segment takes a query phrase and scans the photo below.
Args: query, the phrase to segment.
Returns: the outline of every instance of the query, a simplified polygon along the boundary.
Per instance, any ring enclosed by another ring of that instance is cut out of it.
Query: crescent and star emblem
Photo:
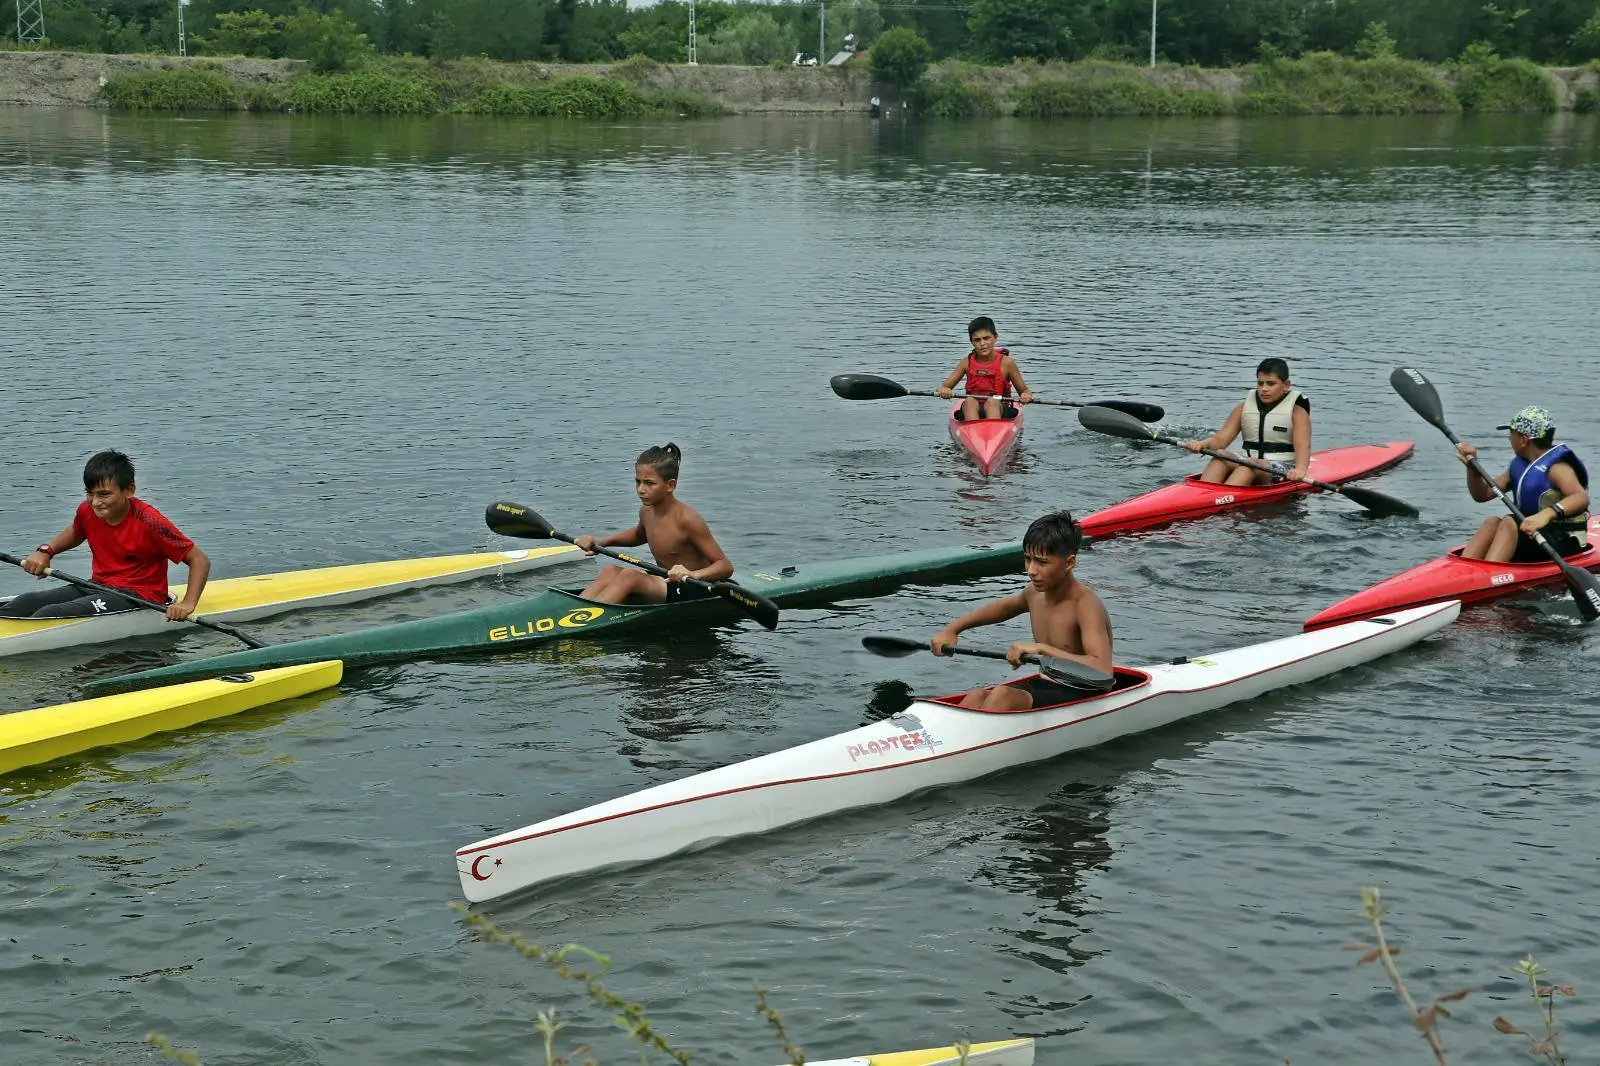
[[[473,861],[468,871],[474,879],[480,881],[487,881],[494,871],[492,868],[488,873],[481,873],[479,868],[482,863],[491,856],[485,854],[480,854]],[[503,863],[501,859],[495,858],[492,865],[497,868]]]

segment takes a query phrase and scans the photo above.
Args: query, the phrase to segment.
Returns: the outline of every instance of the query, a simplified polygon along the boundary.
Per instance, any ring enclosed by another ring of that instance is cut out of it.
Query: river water
[[[1014,537],[1045,509],[1091,510],[1182,475],[1190,456],[1087,434],[1066,409],[1034,409],[1015,468],[984,480],[948,442],[936,401],[844,402],[826,388],[831,373],[868,370],[931,389],[962,354],[967,319],[989,313],[1041,396],[1154,400],[1181,436],[1215,427],[1267,355],[1285,355],[1315,404],[1317,445],[1415,439],[1416,456],[1371,485],[1420,505],[1422,519],[1374,521],[1328,496],[1101,543],[1079,569],[1110,605],[1124,664],[1272,639],[1336,599],[1458,543],[1492,508],[1471,503],[1447,444],[1387,388],[1392,366],[1422,366],[1439,386],[1452,425],[1501,465],[1509,456],[1494,426],[1525,403],[1544,402],[1579,451],[1600,456],[1594,341],[1600,321],[1600,124],[1587,117],[881,125],[859,118],[754,118],[624,125],[241,116],[182,118],[0,109],[5,548],[22,552],[68,520],[87,453],[117,445],[138,462],[140,490],[201,543],[224,575],[474,549],[492,543],[480,516],[490,499],[522,499],[568,530],[620,528],[630,520],[632,456],[670,438],[686,453],[681,488],[743,568]],[[1359,888],[1379,885],[1417,997],[1477,987],[1445,1027],[1451,1063],[1510,1063],[1527,1054],[1491,1020],[1535,1021],[1512,964],[1530,950],[1581,995],[1562,1004],[1565,1047],[1592,1058],[1600,1039],[1598,647],[1556,593],[1485,609],[1411,652],[1139,738],[926,796],[479,907],[492,920],[539,943],[581,943],[612,958],[611,984],[698,1059],[763,1064],[784,1057],[752,1008],[758,980],[813,1059],[1027,1033],[1046,1063],[1310,1064],[1430,1061],[1379,971],[1340,948],[1363,937]],[[418,663],[352,673],[338,691],[7,777],[0,785],[0,1061],[38,1065],[141,1061],[150,1029],[230,1066],[540,1062],[534,1014],[554,1006],[601,1062],[627,1061],[627,1044],[571,985],[462,928],[452,851],[489,833],[861,724],[890,682],[951,692],[998,676],[982,661],[876,660],[858,651],[864,633],[920,635],[1018,581],[1006,576],[788,614],[775,634],[748,624],[608,644],[585,654]],[[195,632],[2,664],[0,706],[59,703],[85,679],[232,645]],[[277,640],[468,606],[588,575],[579,566],[253,624]]]

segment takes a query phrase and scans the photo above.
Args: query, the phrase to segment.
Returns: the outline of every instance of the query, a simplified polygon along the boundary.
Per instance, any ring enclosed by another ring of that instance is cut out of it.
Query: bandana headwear
[[[1510,420],[1508,424],[1500,425],[1496,429],[1513,431],[1535,440],[1553,431],[1555,421],[1546,409],[1536,406],[1528,406],[1517,412]]]

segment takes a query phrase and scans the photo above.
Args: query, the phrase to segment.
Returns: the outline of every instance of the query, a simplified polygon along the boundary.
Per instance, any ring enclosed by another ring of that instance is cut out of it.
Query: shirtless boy
[[[1067,511],[1042,516],[1030,525],[1022,542],[1029,585],[1015,595],[991,602],[950,623],[931,640],[935,656],[956,645],[961,631],[1006,621],[1025,613],[1030,616],[1033,640],[1010,645],[1007,658],[1016,667],[1027,654],[1073,660],[1106,674],[1112,673],[1112,631],[1108,613],[1097,595],[1075,576],[1077,554],[1082,542],[1082,531]],[[964,696],[961,707],[998,711],[1028,710],[1081,699],[1084,693],[1058,684],[1040,675],[1012,684],[976,689]]]
[[[636,493],[642,504],[636,526],[597,540],[586,533],[574,539],[577,546],[593,554],[592,547],[632,547],[647,544],[658,564],[670,572],[666,580],[637,570],[608,566],[581,594],[584,598],[604,603],[660,603],[703,598],[713,594],[704,589],[683,583],[686,577],[711,582],[728,580],[735,568],[718,544],[700,514],[675,496],[682,451],[672,443],[646,449],[637,459],[635,474]]]

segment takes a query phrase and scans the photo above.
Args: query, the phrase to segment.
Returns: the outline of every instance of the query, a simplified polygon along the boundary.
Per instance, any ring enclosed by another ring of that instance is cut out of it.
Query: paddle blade
[[[1143,422],[1159,422],[1164,416],[1164,408],[1157,405],[1133,401],[1112,401],[1099,401],[1095,406],[1125,413]]]
[[[893,380],[876,375],[856,373],[834,375],[830,380],[831,389],[840,397],[852,400],[873,400],[902,397],[909,394],[906,388]]]
[[[1138,440],[1153,440],[1157,437],[1138,417],[1107,406],[1089,406],[1078,410],[1078,419],[1085,428],[1104,434]]]
[[[555,530],[536,512],[516,504],[502,501],[489,505],[485,514],[485,522],[492,531],[501,535],[526,539],[552,539]]]
[[[886,636],[868,636],[861,639],[863,647],[874,654],[887,657],[903,657],[929,650],[929,644],[905,638]]]
[[[751,616],[767,630],[776,630],[779,619],[779,609],[772,601],[735,584],[724,582],[717,582],[710,586],[716,594],[732,603]]]
[[[1348,499],[1378,516],[1385,517],[1394,516],[1417,517],[1421,514],[1418,509],[1406,502],[1376,491],[1356,486],[1341,486],[1338,491]]]
[[[1562,570],[1579,612],[1585,623],[1592,623],[1600,618],[1600,579],[1590,572],[1562,563]]]
[[[1090,693],[1109,691],[1115,684],[1115,677],[1073,660],[1043,656],[1038,659],[1041,674],[1050,680],[1066,687]]]
[[[1391,386],[1414,411],[1435,427],[1448,431],[1445,425],[1442,404],[1435,388],[1419,370],[1401,367],[1394,370],[1390,376]]]

